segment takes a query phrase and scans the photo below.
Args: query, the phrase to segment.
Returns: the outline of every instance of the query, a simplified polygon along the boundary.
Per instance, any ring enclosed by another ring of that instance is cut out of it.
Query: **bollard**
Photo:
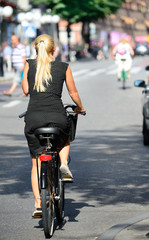
[[[0,57],[0,76],[3,77],[4,76],[3,65],[3,57]]]

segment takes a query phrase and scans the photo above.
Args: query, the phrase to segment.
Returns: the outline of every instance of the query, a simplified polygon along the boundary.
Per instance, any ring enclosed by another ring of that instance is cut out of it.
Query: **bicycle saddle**
[[[57,127],[40,127],[42,128],[37,128],[34,132],[35,136],[39,137],[38,138],[42,143],[42,145],[46,145],[45,139],[50,139],[57,148],[61,148],[65,143],[68,138],[68,134],[67,134],[61,129]]]
[[[121,58],[121,61],[126,61],[126,59],[125,58]]]
[[[60,135],[60,132],[63,131],[56,127],[40,127],[42,128],[37,128],[34,132],[34,133],[37,137],[38,135],[51,134]]]

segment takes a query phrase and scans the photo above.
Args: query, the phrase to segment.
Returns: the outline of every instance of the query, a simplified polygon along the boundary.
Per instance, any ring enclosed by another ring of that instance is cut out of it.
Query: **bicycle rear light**
[[[40,161],[51,161],[52,160],[52,156],[50,155],[41,155],[40,157]]]

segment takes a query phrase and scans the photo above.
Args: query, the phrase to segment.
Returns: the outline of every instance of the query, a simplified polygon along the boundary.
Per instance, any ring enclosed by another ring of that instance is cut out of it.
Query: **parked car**
[[[147,42],[136,42],[136,45],[134,51],[135,55],[140,55],[145,56],[143,55],[149,54],[149,50]]]
[[[145,84],[147,83],[143,80],[137,80],[134,82],[134,86],[136,87],[140,87],[145,89],[142,91],[143,97],[143,102],[142,100],[143,106],[142,106],[143,122],[142,132],[143,134],[143,142],[145,146],[149,146],[149,83]],[[149,70],[149,66],[148,65],[148,69],[146,68],[147,69],[145,70]]]

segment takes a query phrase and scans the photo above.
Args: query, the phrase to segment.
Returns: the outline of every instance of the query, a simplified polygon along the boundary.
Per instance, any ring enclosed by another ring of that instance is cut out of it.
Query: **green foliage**
[[[30,0],[30,2],[36,5],[43,3],[43,4],[47,5],[47,2],[49,1],[45,0]]]
[[[33,4],[45,3],[46,6],[52,10],[51,13],[53,14],[57,14],[62,18],[72,23],[81,21],[86,22],[84,21],[88,22],[99,19],[100,18],[104,18],[107,14],[111,14],[116,12],[121,6],[121,4],[123,0],[32,0]]]

